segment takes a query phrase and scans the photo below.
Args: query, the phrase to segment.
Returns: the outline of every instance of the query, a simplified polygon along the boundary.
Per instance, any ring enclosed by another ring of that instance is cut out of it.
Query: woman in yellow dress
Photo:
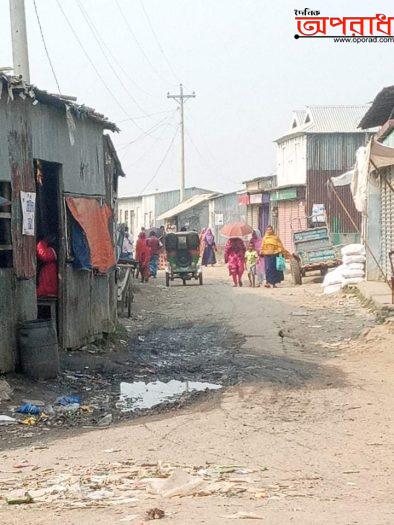
[[[276,285],[284,280],[284,275],[283,271],[277,269],[277,259],[280,254],[287,258],[291,257],[290,253],[285,249],[280,239],[274,232],[272,226],[268,226],[266,229],[265,234],[262,241],[261,252],[264,257],[266,277],[266,287],[271,287],[276,288]]]

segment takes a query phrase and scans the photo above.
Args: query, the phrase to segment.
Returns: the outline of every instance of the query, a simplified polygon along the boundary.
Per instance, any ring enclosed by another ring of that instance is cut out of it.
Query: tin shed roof
[[[208,193],[204,194],[195,195],[187,199],[176,206],[158,216],[155,220],[162,220],[169,219],[178,215],[183,212],[211,199],[212,198],[219,195],[218,193]]]
[[[277,139],[276,142],[280,142],[288,138],[299,135],[310,133],[364,133],[358,126],[361,119],[368,109],[370,105],[353,105],[345,106],[333,105],[327,106],[313,105],[311,106],[306,106],[305,110],[298,110],[293,112],[292,125],[290,131],[283,136]],[[299,121],[300,125],[295,125]]]
[[[8,101],[12,101],[17,95],[23,99],[30,98],[33,105],[39,103],[52,106],[71,111],[75,117],[82,119],[87,118],[102,124],[103,129],[108,129],[112,131],[120,131],[115,123],[109,121],[104,115],[97,112],[92,108],[76,102],[76,97],[72,97],[59,94],[53,94],[40,89],[33,85],[25,83],[19,76],[11,76],[0,71],[0,99],[4,91],[8,97]]]
[[[389,86],[384,88],[378,93],[369,109],[362,117],[360,121],[359,127],[363,129],[370,127],[380,126],[393,117],[394,111],[394,86]]]

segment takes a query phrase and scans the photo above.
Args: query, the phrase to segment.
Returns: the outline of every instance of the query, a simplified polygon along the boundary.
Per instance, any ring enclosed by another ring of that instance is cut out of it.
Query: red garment
[[[149,247],[151,251],[151,255],[160,255],[161,244],[158,238],[154,236],[150,237],[149,237],[146,242]]]
[[[37,247],[37,258],[42,264],[42,266],[39,275],[37,291],[37,296],[48,296],[57,297],[58,293],[57,257],[55,250],[51,247],[43,240],[38,242]]]
[[[244,242],[239,238],[230,238],[227,242],[225,246],[225,251],[224,253],[225,261],[228,265],[229,275],[231,275],[235,284],[237,284],[237,280],[240,282],[245,269],[245,263],[244,261],[246,248]]]
[[[136,250],[135,257],[139,264],[140,271],[143,278],[148,278],[150,274],[149,269],[149,263],[151,256],[151,250],[147,243],[146,236],[144,233],[140,233],[136,245]]]

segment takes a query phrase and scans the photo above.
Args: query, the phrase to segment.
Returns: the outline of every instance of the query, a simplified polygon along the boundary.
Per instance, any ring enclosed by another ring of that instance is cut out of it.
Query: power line
[[[134,161],[130,164],[128,164],[128,168],[134,166],[140,162],[148,153],[152,151],[152,150],[160,140],[162,140],[163,135],[166,130],[171,124],[171,122],[168,122],[162,127],[161,132],[157,137],[152,137],[153,141],[147,149]],[[126,154],[126,150],[125,149],[121,155],[121,161],[123,162],[124,159]]]
[[[138,116],[132,117],[132,119],[133,120],[138,119],[148,118],[149,117],[158,115],[163,114],[173,113],[173,110],[165,110],[157,112],[156,112],[141,116]],[[128,119],[119,120],[118,123],[123,123],[131,120],[129,117]]]
[[[178,128],[177,128],[165,153],[153,176],[151,178],[138,195],[142,195],[157,176],[169,153],[174,142],[175,138],[177,134]]]
[[[172,74],[178,83],[179,79],[172,66],[168,58],[165,53],[163,48],[154,29],[149,16],[146,10],[143,1],[144,0],[140,0],[140,4],[148,23],[157,45],[163,56]]]
[[[105,51],[106,48],[108,53],[108,48],[104,42],[101,36],[82,4],[80,0],[76,0],[76,2],[92,34],[100,48],[101,51],[108,65],[111,69],[114,74],[125,91],[140,110],[143,114],[148,115],[144,109],[138,102],[133,95],[126,84],[123,81],[123,80],[114,67],[112,63],[109,59]]]
[[[140,51],[151,68],[154,73],[164,82],[165,82],[162,77],[160,73],[158,71],[154,66],[143,48],[143,47],[137,38],[123,10],[122,9],[118,0],[115,0],[115,2],[128,30],[138,47]]]
[[[93,69],[105,88],[109,94],[113,99],[117,105],[122,111],[126,116],[130,118],[130,116],[127,111],[124,107],[119,101],[107,84],[97,68],[93,61],[90,57],[78,35],[62,7],[60,0],[56,0],[58,6],[63,15],[73,34]],[[137,124],[135,125],[141,129]]]
[[[34,7],[37,20],[41,36],[41,37],[45,51],[54,79],[58,89],[59,94],[61,94],[61,92],[59,82],[55,72],[53,64],[49,54],[44,35],[43,30],[40,19],[37,6],[36,4],[36,0],[33,0]]]
[[[158,129],[169,120],[172,115],[169,116],[164,118],[154,125],[149,129],[143,133],[138,136],[138,137],[132,140],[121,147],[123,150],[129,147],[130,145],[135,143],[141,139],[151,135],[152,133]]]

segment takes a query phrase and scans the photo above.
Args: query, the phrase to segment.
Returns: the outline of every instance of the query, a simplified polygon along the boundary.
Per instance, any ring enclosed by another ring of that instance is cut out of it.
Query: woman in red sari
[[[229,274],[232,278],[234,287],[241,286],[239,287],[243,287],[242,278],[245,268],[245,261],[244,263],[246,247],[244,243],[241,238],[229,238],[225,246],[225,250],[224,255],[225,261],[228,265]]]
[[[145,231],[141,231],[138,237],[136,245],[136,250],[135,257],[139,265],[139,271],[141,275],[141,282],[147,282],[149,278],[150,274],[149,268],[149,264],[151,256],[151,250],[147,243],[147,239],[146,236]]]
[[[57,256],[55,249],[53,247],[55,238],[49,235],[37,243],[37,260],[40,264],[40,268],[38,280],[37,295],[39,297],[57,297],[58,293]]]

